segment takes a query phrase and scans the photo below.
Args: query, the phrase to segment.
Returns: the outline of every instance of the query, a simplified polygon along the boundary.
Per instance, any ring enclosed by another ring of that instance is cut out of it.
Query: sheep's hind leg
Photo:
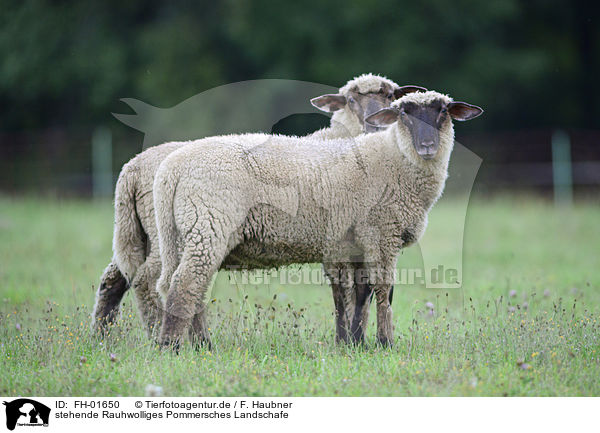
[[[118,315],[120,303],[124,295],[129,288],[129,285],[115,263],[111,262],[107,267],[102,275],[96,295],[96,299],[92,316],[93,321],[92,326],[94,330],[101,333],[105,333],[109,324],[114,323]]]
[[[182,261],[173,275],[165,304],[165,310],[163,314],[163,320],[159,342],[163,346],[170,346],[177,351],[182,341],[183,335],[186,330],[190,325],[195,313],[195,308],[203,294],[202,282],[196,275],[199,265],[196,258],[187,259]]]
[[[163,306],[161,298],[156,289],[156,283],[160,274],[160,258],[150,255],[137,271],[131,286],[133,288],[142,322],[150,338],[157,328],[163,313]]]
[[[208,330],[206,318],[206,306],[201,304],[198,308],[198,312],[193,317],[191,326],[189,334],[190,339],[195,349],[199,350],[203,347],[210,351],[212,348],[210,337]]]
[[[209,232],[208,227],[192,229],[179,265],[171,279],[171,283],[166,297],[165,308],[159,343],[164,346],[172,346],[176,351],[182,341],[184,333],[192,323],[194,317],[198,310],[198,305],[204,305],[204,297],[212,277],[217,271],[226,253],[227,241],[216,236],[206,239],[201,233]],[[199,320],[196,324],[202,327],[203,321]]]

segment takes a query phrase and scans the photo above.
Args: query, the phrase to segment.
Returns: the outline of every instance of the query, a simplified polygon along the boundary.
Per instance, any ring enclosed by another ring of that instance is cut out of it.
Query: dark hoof
[[[212,344],[210,340],[203,340],[201,341],[197,341],[193,342],[193,347],[196,352],[200,352],[204,350],[209,352],[212,351]]]
[[[364,336],[361,336],[357,337],[353,337],[351,341],[351,344],[357,347],[366,347],[366,344]]]
[[[378,345],[381,347],[391,349],[393,346],[393,342],[387,338],[385,337],[378,337]]]
[[[93,331],[94,333],[97,337],[104,338],[108,336],[110,332],[110,326],[112,325],[112,321],[110,321],[106,319],[96,319],[94,322],[93,327]]]
[[[159,345],[163,347],[172,347],[177,353],[178,351],[183,338],[183,334],[185,330],[189,325],[189,320],[169,313],[165,311],[162,323],[162,327],[159,339]]]
[[[343,335],[336,335],[335,339],[335,343],[339,345],[344,345],[351,344],[352,342],[350,338],[349,338],[347,334]]]
[[[166,338],[168,339],[163,339],[158,343],[162,350],[170,351],[177,355],[179,354],[180,350],[180,342],[177,340],[173,340]]]
[[[119,315],[119,305],[124,295],[129,288],[127,281],[118,271],[115,266],[114,271],[115,275],[104,275],[100,285],[98,289],[96,303],[94,307],[93,320],[93,325],[94,331],[105,332],[111,323],[115,322]]]

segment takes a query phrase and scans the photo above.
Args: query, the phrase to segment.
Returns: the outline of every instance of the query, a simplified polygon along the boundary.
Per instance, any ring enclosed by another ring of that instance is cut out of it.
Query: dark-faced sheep
[[[166,298],[164,317],[159,342],[164,345],[179,344],[190,324],[203,342],[210,341],[204,318],[204,298],[213,274],[229,265],[270,268],[292,264],[322,262],[326,270],[336,267],[336,263],[360,263],[365,273],[364,285],[376,294],[377,306],[377,338],[383,344],[391,344],[393,340],[391,293],[397,255],[400,250],[418,241],[426,227],[428,213],[443,191],[454,140],[453,120],[469,120],[481,114],[481,108],[462,102],[455,102],[446,95],[431,91],[410,94],[364,119],[375,127],[389,127],[383,131],[327,141],[314,137],[292,137],[262,134],[249,134],[212,137],[194,142],[169,155],[160,166],[154,182],[154,194],[162,267],[158,288]],[[352,317],[351,334],[358,341],[363,340],[368,300],[363,300]]]

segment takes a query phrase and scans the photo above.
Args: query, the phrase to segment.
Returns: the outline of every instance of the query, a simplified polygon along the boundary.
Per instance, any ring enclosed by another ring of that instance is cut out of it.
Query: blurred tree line
[[[0,110],[3,130],[29,130],[57,125],[69,128],[106,122],[110,112],[121,109],[118,98],[131,96],[159,106],[170,106],[211,87],[240,80],[263,78],[286,78],[313,81],[338,86],[353,76],[367,71],[380,72],[401,83],[414,83],[441,90],[486,107],[486,128],[518,128],[560,124],[592,128],[600,114],[594,95],[599,95],[600,30],[594,2],[557,0],[422,1],[351,1],[285,2],[274,0],[225,0],[216,2],[139,0],[50,1],[46,0],[0,0]]]
[[[354,76],[364,72],[378,72],[402,84],[419,84],[485,107],[486,114],[480,121],[469,124],[469,130],[492,131],[556,127],[590,129],[597,128],[600,109],[594,98],[600,94],[600,30],[596,5],[587,0],[484,0],[371,1],[361,0],[332,1],[224,0],[219,1],[93,0],[79,2],[55,0],[0,0],[0,133],[43,130],[54,128],[80,133],[103,123],[125,130],[109,113],[128,111],[118,99],[130,96],[166,108],[214,86],[247,79],[282,78],[313,81],[338,87]]]

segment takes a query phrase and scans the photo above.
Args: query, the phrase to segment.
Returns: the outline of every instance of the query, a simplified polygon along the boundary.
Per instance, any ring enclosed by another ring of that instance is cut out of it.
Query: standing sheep
[[[298,263],[322,262],[327,271],[337,263],[354,261],[364,264],[367,286],[375,292],[377,303],[377,334],[379,342],[385,345],[393,343],[393,332],[390,294],[398,251],[418,241],[426,227],[428,213],[443,191],[455,133],[451,119],[468,120],[482,114],[481,108],[462,102],[455,102],[448,96],[431,91],[406,95],[387,108],[367,117],[366,121],[376,127],[391,126],[385,130],[348,139],[329,140],[327,144],[315,137],[291,137],[261,134],[230,135],[199,140],[169,155],[161,165],[155,177],[154,194],[162,267],[157,289],[167,298],[159,342],[164,345],[179,344],[189,324],[203,341],[210,342],[204,319],[204,296],[212,277],[218,270],[230,265],[267,268]],[[364,339],[366,301],[357,305],[352,326],[354,339]]]
[[[152,147],[136,156],[123,167],[117,182],[115,197],[115,216],[113,246],[114,258],[104,271],[97,293],[93,315],[93,327],[103,331],[106,324],[114,321],[122,298],[131,285],[134,290],[143,323],[151,334],[162,314],[162,302],[154,287],[160,272],[160,260],[152,194],[152,187],[155,174],[160,164],[168,155],[189,142],[174,142]],[[330,126],[314,133],[314,137],[331,138],[352,136],[359,134],[365,126],[364,117],[390,104],[395,99],[407,93],[425,89],[415,86],[400,87],[390,80],[376,75],[365,74],[350,81],[335,95],[324,95],[310,101],[319,109],[333,113]]]

